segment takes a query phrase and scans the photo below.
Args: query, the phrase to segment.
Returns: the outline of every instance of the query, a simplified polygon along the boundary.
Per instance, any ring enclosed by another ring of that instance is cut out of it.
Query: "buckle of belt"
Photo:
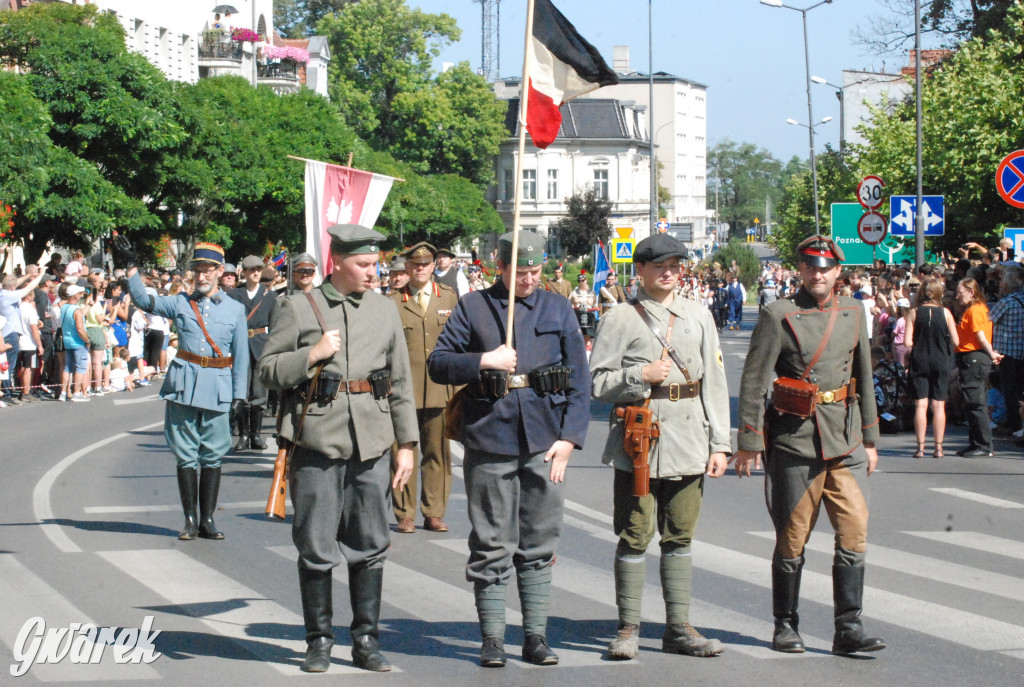
[[[203,368],[207,368],[209,365],[210,358],[207,356],[200,356],[199,365]]]
[[[690,382],[688,383],[671,383],[668,388],[668,397],[670,401],[676,401],[684,399],[693,398],[697,396],[699,392],[699,382]]]
[[[529,386],[529,374],[514,374],[509,376],[507,386],[508,389],[524,388]]]
[[[822,392],[821,395],[821,403],[826,404],[832,404],[835,400],[835,391],[831,390],[830,391]]]

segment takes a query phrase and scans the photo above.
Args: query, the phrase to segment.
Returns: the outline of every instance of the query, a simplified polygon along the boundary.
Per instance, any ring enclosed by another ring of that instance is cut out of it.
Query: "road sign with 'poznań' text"
[[[865,243],[858,234],[858,224],[864,213],[864,208],[858,203],[834,203],[831,207],[832,228],[831,237],[844,251],[846,258],[843,266],[858,265],[871,265],[874,256],[888,264],[897,264],[906,259],[913,262],[915,258],[913,241],[905,243],[898,237],[893,237],[891,233],[883,239],[881,243],[874,247]]]
[[[631,263],[633,260],[633,252],[635,243],[634,239],[628,238],[618,238],[612,240],[612,263]]]
[[[890,231],[893,236],[915,236],[915,218],[916,196],[908,195],[895,195],[890,197]],[[944,235],[944,196],[938,195],[922,195],[923,207],[922,211],[925,236],[939,236]]]

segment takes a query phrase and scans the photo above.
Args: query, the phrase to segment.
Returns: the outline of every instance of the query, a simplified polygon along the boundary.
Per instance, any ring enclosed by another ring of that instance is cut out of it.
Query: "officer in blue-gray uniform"
[[[536,665],[554,665],[559,659],[545,640],[551,577],[562,517],[564,472],[573,449],[582,449],[589,420],[590,381],[583,339],[574,313],[565,297],[538,288],[542,271],[543,237],[521,230],[516,255],[512,257],[512,232],[500,237],[497,263],[501,276],[491,288],[466,294],[460,301],[427,361],[430,377],[437,384],[467,385],[459,438],[465,447],[464,472],[471,529],[467,579],[473,583],[483,642],[480,658],[483,667],[505,666],[504,638],[506,585],[514,565],[523,615],[523,659]],[[505,346],[510,287],[516,289],[512,348]],[[517,266],[515,285],[510,284],[513,258]]]
[[[243,403],[246,395],[249,362],[247,330],[244,307],[220,291],[219,281],[223,273],[224,255],[222,247],[209,243],[197,243],[194,253],[192,269],[195,275],[196,287],[194,293],[155,297],[148,294],[134,264],[134,252],[124,236],[115,238],[112,248],[117,267],[127,269],[128,290],[136,308],[174,320],[178,336],[178,352],[168,369],[159,397],[167,402],[165,412],[165,438],[177,461],[177,480],[186,522],[178,539],[191,540],[198,536],[210,539],[224,539],[214,522],[221,475],[221,459],[231,447],[229,413]],[[199,520],[195,517],[198,500]]]

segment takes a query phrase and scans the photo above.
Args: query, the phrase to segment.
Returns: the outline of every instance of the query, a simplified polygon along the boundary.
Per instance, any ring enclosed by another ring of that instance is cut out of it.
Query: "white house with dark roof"
[[[650,158],[644,109],[631,102],[608,99],[577,99],[561,105],[562,124],[555,142],[543,151],[533,146],[528,136],[523,167],[520,228],[547,235],[549,253],[561,255],[557,237],[549,235],[549,227],[567,215],[566,199],[591,187],[612,203],[612,227],[631,227],[636,239],[649,235]],[[508,100],[506,120],[509,136],[495,160],[495,184],[488,189],[488,198],[494,205],[511,231],[515,197],[515,172],[518,153],[518,124],[519,98]]]

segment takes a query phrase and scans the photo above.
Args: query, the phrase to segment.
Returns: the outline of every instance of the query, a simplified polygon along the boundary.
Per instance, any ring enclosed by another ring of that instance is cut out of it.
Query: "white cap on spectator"
[[[81,287],[76,284],[73,284],[67,288],[66,293],[68,297],[81,294],[85,292],[85,288]]]

